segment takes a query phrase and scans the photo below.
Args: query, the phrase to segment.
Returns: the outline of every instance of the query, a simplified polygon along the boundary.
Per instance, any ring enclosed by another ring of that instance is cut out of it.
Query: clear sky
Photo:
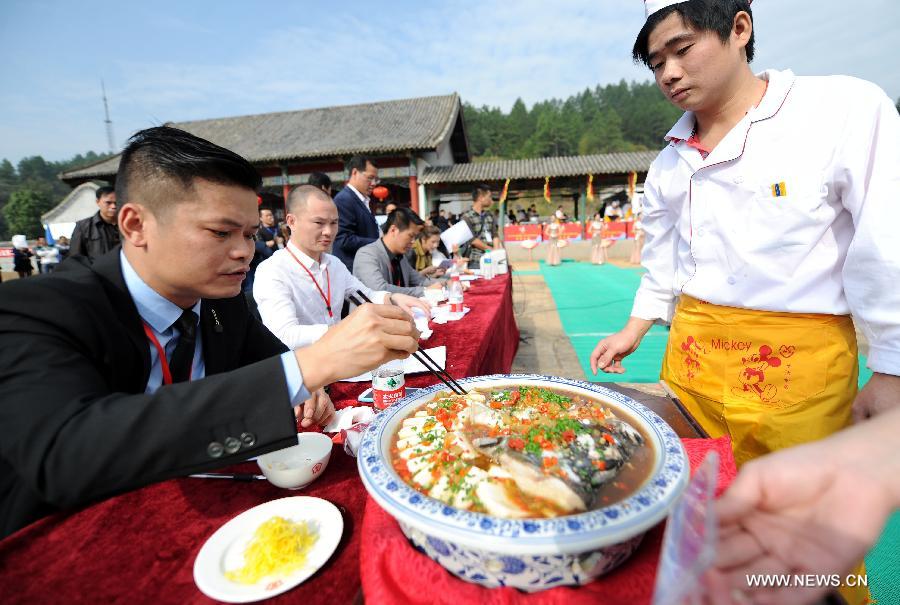
[[[448,0],[365,2],[191,0],[115,1],[0,0],[0,157],[14,161],[37,153],[53,161],[84,151],[107,151],[100,83],[105,80],[117,150],[135,130],[161,123],[458,92],[466,102],[509,108],[518,96],[529,105],[551,97],[563,98],[597,84],[650,78],[647,69],[631,64],[630,49],[643,20],[643,3],[638,0]],[[756,70],[791,67],[798,75],[849,74],[876,82],[895,100],[900,96],[900,5],[897,0],[755,0],[754,11],[757,35]]]

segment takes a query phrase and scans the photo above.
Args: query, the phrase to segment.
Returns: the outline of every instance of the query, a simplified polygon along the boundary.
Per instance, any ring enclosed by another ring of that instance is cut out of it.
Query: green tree
[[[522,158],[568,155],[578,153],[599,153],[662,148],[664,136],[681,115],[681,111],[666,100],[653,82],[621,82],[587,89],[564,100],[550,99],[535,103],[529,111],[522,99],[516,100],[508,114],[495,107],[463,105],[471,151],[475,157]]]
[[[3,213],[8,225],[9,230],[14,234],[18,233],[23,234],[30,238],[34,238],[44,234],[40,216],[54,206],[54,202],[46,187],[38,183],[32,182],[13,192],[8,202],[3,209]]]
[[[590,126],[584,133],[579,141],[578,148],[578,153],[583,155],[637,150],[639,146],[625,141],[622,129],[621,120],[616,112],[610,109],[606,109],[598,115]]]
[[[5,158],[0,164],[0,240],[8,240],[10,236],[3,209],[8,201],[11,194],[18,187],[19,181],[14,166]]]

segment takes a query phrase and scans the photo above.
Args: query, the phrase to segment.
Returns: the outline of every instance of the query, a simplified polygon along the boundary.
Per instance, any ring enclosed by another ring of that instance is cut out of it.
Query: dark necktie
[[[191,310],[184,310],[182,314],[172,327],[178,330],[179,336],[170,360],[170,369],[173,383],[182,382],[189,380],[191,373],[196,337],[197,315]]]
[[[400,257],[391,255],[391,261],[392,285],[404,287],[405,285],[403,278],[401,266],[401,262]]]

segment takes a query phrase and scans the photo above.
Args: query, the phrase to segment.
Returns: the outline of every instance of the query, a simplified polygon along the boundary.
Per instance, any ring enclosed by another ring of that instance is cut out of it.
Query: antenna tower
[[[103,100],[105,115],[105,124],[108,143],[110,153],[115,153],[115,148],[112,122],[110,119],[107,99],[105,91],[105,85],[102,79],[101,81],[101,85],[103,96]]]

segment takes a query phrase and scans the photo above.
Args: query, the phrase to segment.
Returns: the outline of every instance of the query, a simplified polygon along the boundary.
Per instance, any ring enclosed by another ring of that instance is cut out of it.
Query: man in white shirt
[[[291,350],[306,346],[320,339],[332,326],[340,321],[344,302],[361,290],[372,302],[397,305],[411,315],[413,307],[418,307],[430,315],[430,308],[425,301],[403,294],[371,290],[350,273],[336,257],[328,253],[338,229],[338,211],[331,197],[318,188],[310,185],[302,185],[293,189],[288,197],[286,221],[291,230],[291,237],[285,249],[278,251],[258,266],[253,291],[263,323],[274,334]]]
[[[890,99],[873,84],[848,77],[797,77],[789,71],[768,71],[755,76],[747,63],[753,58],[753,23],[748,0],[721,0],[714,9],[705,1],[647,0],[647,21],[635,44],[634,57],[650,67],[663,94],[686,112],[666,137],[669,143],[649,169],[643,200],[644,265],[647,269],[624,330],[599,342],[591,357],[592,368],[621,374],[623,358],[635,350],[653,322],[672,322],[662,375],[711,435],[730,434],[739,463],[767,452],[823,437],[851,423],[851,412],[860,419],[900,403],[900,247],[894,231],[900,222],[900,118]],[[851,314],[869,342],[868,365],[876,374],[856,397],[857,349]]]

